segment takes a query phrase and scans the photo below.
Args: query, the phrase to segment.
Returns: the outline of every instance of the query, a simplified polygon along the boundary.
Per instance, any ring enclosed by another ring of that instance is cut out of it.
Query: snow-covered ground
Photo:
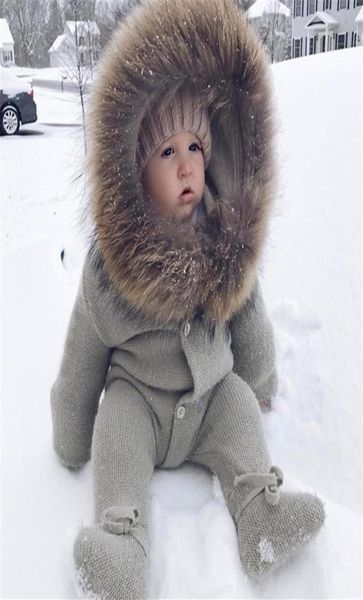
[[[273,66],[279,125],[278,148],[280,172],[279,190],[260,278],[276,334],[280,386],[273,411],[263,417],[272,458],[285,472],[286,488],[316,491],[326,503],[327,521],[321,533],[310,546],[262,584],[252,585],[241,571],[234,527],[217,485],[206,471],[190,465],[171,471],[157,470],[152,483],[149,598],[361,598],[361,540],[361,329],[362,75],[363,47],[289,61]],[[92,522],[92,484],[90,463],[80,473],[70,473],[59,464],[52,450],[49,393],[59,365],[66,328],[76,289],[86,242],[79,232],[82,190],[83,146],[76,96],[35,87],[39,121],[22,129],[22,136],[1,139],[2,399],[2,466],[1,470],[2,546],[2,598],[75,598],[72,576],[72,543],[79,526]],[[64,269],[59,254],[65,248]]]
[[[62,75],[65,75],[66,67],[63,68],[59,67],[37,68],[13,66],[9,69],[20,78],[27,78],[31,79],[33,78],[41,80],[54,81],[60,81]]]

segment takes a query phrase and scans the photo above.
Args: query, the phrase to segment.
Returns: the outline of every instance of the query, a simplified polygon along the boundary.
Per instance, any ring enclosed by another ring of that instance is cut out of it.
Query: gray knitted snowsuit
[[[74,545],[74,561],[83,590],[93,596],[116,599],[143,598],[147,537],[148,488],[155,465],[164,468],[176,467],[187,460],[205,466],[217,474],[237,530],[242,565],[249,575],[259,578],[277,567],[316,533],[325,518],[320,500],[308,494],[281,494],[282,472],[271,464],[263,433],[259,403],[269,405],[276,386],[273,337],[256,274],[263,243],[273,191],[273,165],[271,111],[266,57],[232,0],[157,0],[139,10],[115,35],[99,67],[99,78],[94,90],[89,169],[92,191],[92,211],[95,224],[94,242],[86,260],[67,335],[61,369],[52,389],[51,398],[55,451],[66,466],[78,468],[92,456],[95,499],[95,525],[81,530]],[[174,90],[185,84],[194,85],[208,105],[212,136],[212,158],[206,172],[205,215],[198,223],[156,222],[141,192],[135,161],[136,135],[148,102],[167,90]]]

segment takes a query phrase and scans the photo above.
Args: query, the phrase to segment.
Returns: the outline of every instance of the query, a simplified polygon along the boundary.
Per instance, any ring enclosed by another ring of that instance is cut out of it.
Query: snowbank
[[[252,585],[241,571],[234,528],[217,484],[205,470],[189,465],[169,472],[157,470],[152,482],[149,582],[149,598],[361,598],[361,591],[361,348],[361,280],[360,276],[361,236],[361,71],[363,47],[279,63],[273,67],[279,123],[280,186],[268,244],[261,270],[262,286],[276,332],[280,385],[273,411],[263,418],[273,461],[285,470],[286,488],[316,491],[326,502],[327,522],[317,539],[301,554],[261,585]],[[58,369],[68,319],[76,289],[85,245],[78,232],[81,187],[75,188],[71,180],[83,170],[82,141],[78,127],[64,127],[65,117],[75,119],[71,99],[35,88],[39,104],[39,122],[28,127],[20,137],[0,139],[2,154],[2,399],[2,598],[75,598],[72,580],[72,543],[79,526],[92,522],[92,480],[90,463],[79,473],[70,473],[59,464],[51,449],[49,390]],[[60,250],[65,249],[64,264],[60,259]],[[43,124],[51,122],[61,125],[55,128]]]

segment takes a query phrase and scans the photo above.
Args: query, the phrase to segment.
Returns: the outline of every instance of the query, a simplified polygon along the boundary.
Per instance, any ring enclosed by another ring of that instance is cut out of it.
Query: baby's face
[[[170,137],[161,144],[150,158],[142,174],[142,185],[151,198],[151,201],[157,204],[162,215],[169,216],[175,216],[183,221],[188,219],[201,200],[204,192],[205,181],[204,158],[199,139],[192,132],[184,131]]]

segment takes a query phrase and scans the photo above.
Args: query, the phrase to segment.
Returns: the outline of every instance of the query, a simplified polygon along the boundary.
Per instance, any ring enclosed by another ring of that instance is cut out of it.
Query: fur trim
[[[92,192],[91,208],[95,224],[95,240],[110,280],[124,299],[148,316],[164,323],[190,319],[200,310],[208,322],[224,322],[230,319],[251,293],[264,240],[274,189],[274,159],[272,151],[273,126],[271,116],[269,69],[267,57],[244,18],[231,0],[149,0],[135,10],[116,32],[100,64],[92,100],[89,169]],[[173,219],[157,217],[144,197],[135,159],[139,127],[149,103],[159,96],[173,93],[182,86],[193,86],[208,105],[212,139],[212,157],[206,172],[206,194],[207,216],[196,224],[180,223]]]

